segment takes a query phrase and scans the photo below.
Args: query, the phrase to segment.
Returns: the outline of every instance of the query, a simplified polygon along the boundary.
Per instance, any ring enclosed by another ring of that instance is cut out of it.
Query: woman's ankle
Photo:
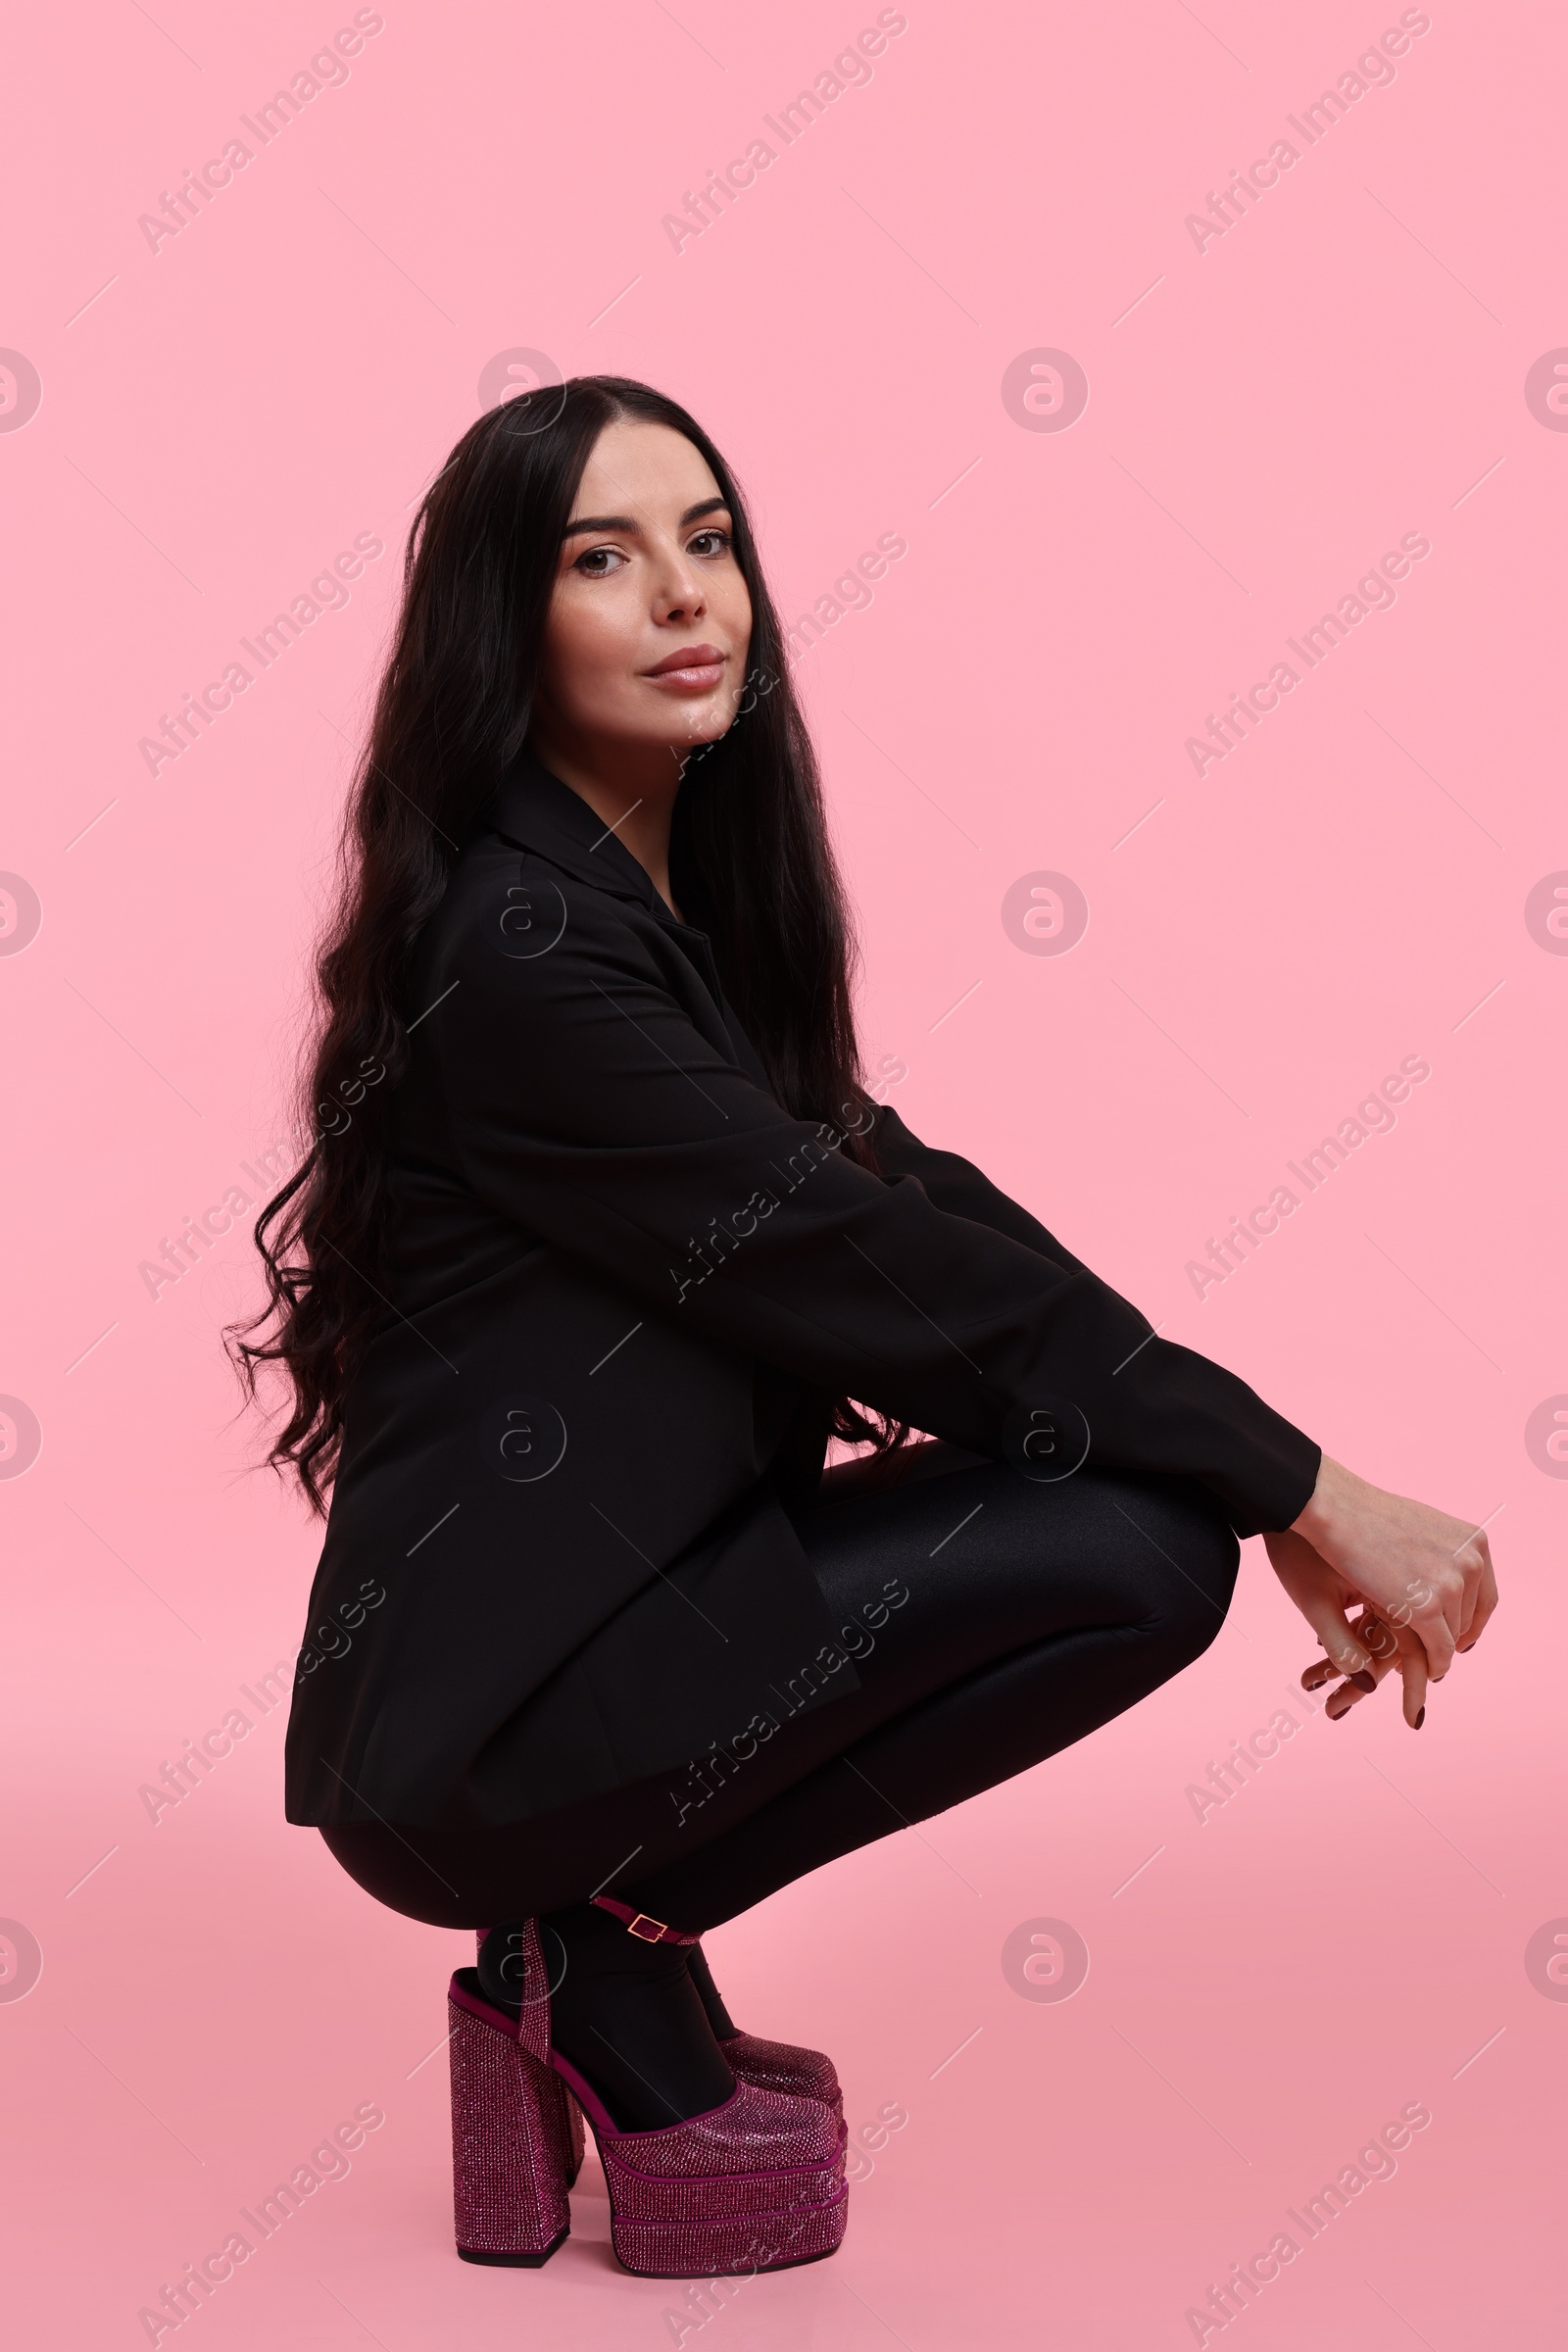
[[[722,2042],[735,2036],[739,2030],[732,2021],[723,1998],[714,1982],[701,1942],[685,1948],[688,1972],[701,1999],[710,2027],[716,2039]]]
[[[600,2095],[618,2129],[647,2130],[675,2125],[722,2104],[732,2094],[736,2080],[723,2057],[698,1986],[688,1969],[688,1947],[637,1938],[611,1915],[587,1902],[548,1915],[539,1922],[551,1986],[551,2042]]]
[[[477,1973],[481,1994],[493,2006],[515,2018],[520,2015],[522,1983],[524,1974],[522,1940],[525,1922],[518,1921],[491,1928],[482,1934],[478,1944]]]

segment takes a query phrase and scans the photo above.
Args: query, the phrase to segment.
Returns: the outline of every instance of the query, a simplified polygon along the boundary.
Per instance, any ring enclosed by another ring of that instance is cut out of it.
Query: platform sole
[[[634,2222],[612,2216],[612,2245],[622,2267],[636,2276],[674,2278],[752,2275],[795,2267],[835,2254],[843,2240],[847,2222],[847,2187],[830,2202],[767,2213],[749,2213],[728,2219],[676,2222]]]

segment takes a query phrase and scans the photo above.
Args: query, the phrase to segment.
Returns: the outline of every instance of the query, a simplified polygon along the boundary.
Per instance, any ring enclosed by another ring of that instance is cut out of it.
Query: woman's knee
[[[1134,1522],[1150,1549],[1146,1568],[1151,1588],[1150,1631],[1172,1654],[1174,1665],[1188,1664],[1209,1646],[1222,1626],[1233,1595],[1240,1558],[1239,1541],[1211,1495],[1189,1480],[1173,1480],[1139,1495],[1133,1506]]]
[[[493,1909],[465,1901],[450,1880],[405,1837],[384,1823],[320,1826],[318,1833],[333,1858],[364,1890],[387,1907],[423,1924],[449,1930],[488,1926],[508,1908],[504,1900]],[[443,1854],[449,1872],[456,1868],[450,1856]]]

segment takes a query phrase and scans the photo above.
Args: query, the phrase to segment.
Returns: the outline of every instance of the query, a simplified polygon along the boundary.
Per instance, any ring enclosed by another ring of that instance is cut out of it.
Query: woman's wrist
[[[1316,1548],[1320,1548],[1320,1538],[1327,1537],[1339,1519],[1351,1488],[1359,1483],[1354,1476],[1325,1453],[1321,1458],[1318,1475],[1312,1494],[1302,1510],[1291,1524],[1291,1531],[1299,1535]]]

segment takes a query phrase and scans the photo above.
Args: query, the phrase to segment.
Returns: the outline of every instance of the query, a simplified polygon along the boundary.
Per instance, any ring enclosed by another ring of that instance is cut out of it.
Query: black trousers
[[[831,1472],[796,1525],[860,1680],[859,1690],[794,1715],[697,1765],[514,1825],[432,1828],[378,1823],[322,1828],[323,1839],[350,1876],[390,1908],[438,1927],[488,1927],[612,1892],[663,1922],[697,1933],[721,1924],[820,1864],[940,1812],[1044,1760],[1126,1709],[1200,1655],[1223,1623],[1240,1559],[1237,1540],[1209,1492],[1189,1479],[1085,1469],[1055,1484],[1034,1484],[1013,1469],[930,1441],[885,1462],[856,1461]]]

